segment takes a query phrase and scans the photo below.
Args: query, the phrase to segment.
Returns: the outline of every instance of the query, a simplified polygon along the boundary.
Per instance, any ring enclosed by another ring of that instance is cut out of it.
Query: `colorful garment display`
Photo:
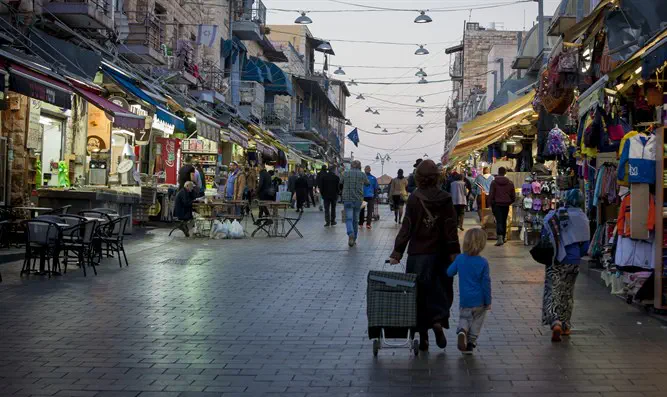
[[[631,237],[631,195],[627,195],[622,200],[617,221],[617,227],[619,236],[627,237]],[[646,227],[650,231],[655,231],[655,196],[651,194],[648,201],[649,208]]]
[[[593,196],[593,206],[597,206],[601,198],[608,203],[615,202],[618,194],[617,179],[617,167],[613,164],[603,164],[599,169],[596,178],[595,188]]]
[[[648,135],[638,134],[627,139],[620,156],[618,174],[618,179],[623,180],[627,174],[629,183],[645,183],[654,184],[656,176],[655,170],[656,164],[656,148],[657,140],[655,135]],[[626,163],[627,165],[627,173],[626,170]]]

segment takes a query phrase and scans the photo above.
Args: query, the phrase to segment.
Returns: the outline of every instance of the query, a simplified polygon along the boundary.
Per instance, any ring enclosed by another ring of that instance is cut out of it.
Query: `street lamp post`
[[[379,153],[377,153],[376,158],[377,161],[378,159],[381,163],[381,175],[384,175],[384,167],[385,161],[391,160],[390,155],[388,154],[382,155]]]

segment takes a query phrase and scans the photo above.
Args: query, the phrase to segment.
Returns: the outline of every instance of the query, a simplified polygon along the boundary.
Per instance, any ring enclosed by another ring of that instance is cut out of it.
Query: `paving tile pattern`
[[[484,251],[491,264],[494,304],[481,335],[477,355],[461,357],[453,342],[445,351],[434,349],[415,358],[405,349],[381,350],[378,358],[373,358],[370,340],[366,338],[365,281],[368,269],[379,269],[390,252],[397,229],[387,215],[372,231],[360,231],[359,246],[348,250],[343,226],[324,229],[321,212],[310,210],[299,225],[306,238],[273,239],[261,238],[230,241],[196,240],[166,236],[167,231],[158,229],[128,244],[130,267],[119,269],[113,258],[101,266],[98,276],[84,277],[76,268],[60,278],[19,277],[20,262],[1,266],[4,281],[0,286],[0,396],[165,397],[242,396],[557,396],[667,396],[667,326],[606,292],[597,282],[581,274],[576,288],[575,334],[562,344],[551,344],[547,329],[539,324],[544,268],[531,261],[525,247],[513,242],[501,248],[490,246]],[[450,329],[447,334],[452,342],[455,333]]]

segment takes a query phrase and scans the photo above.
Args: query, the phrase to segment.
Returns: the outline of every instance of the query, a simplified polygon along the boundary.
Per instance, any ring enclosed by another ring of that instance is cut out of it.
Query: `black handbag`
[[[532,258],[537,262],[547,266],[551,265],[553,263],[554,253],[555,255],[554,249],[550,241],[543,233],[539,241],[530,251]]]

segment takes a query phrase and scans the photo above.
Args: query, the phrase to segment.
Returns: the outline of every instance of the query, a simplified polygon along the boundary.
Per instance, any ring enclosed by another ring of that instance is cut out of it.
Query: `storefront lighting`
[[[337,70],[335,71],[334,72],[335,75],[344,75],[346,74],[344,70],[343,71],[342,66],[339,66]]]
[[[419,45],[419,48],[415,51],[415,55],[428,55],[429,53],[429,52],[425,47],[424,49],[424,45]]]
[[[424,23],[428,23],[432,22],[432,18],[425,14],[425,11],[421,10],[423,11],[420,11],[420,15],[415,18],[414,23],[422,24]]]
[[[311,18],[309,18],[306,14],[306,12],[301,12],[301,15],[295,19],[294,23],[297,24],[301,24],[305,25],[306,24],[310,24],[313,22]]]
[[[615,87],[617,91],[619,91],[624,87],[624,83],[621,83],[615,86]]]
[[[187,116],[186,118],[190,121],[194,123],[196,123],[196,117],[192,116]]]
[[[633,72],[638,75],[642,72],[642,66],[640,66]]]

